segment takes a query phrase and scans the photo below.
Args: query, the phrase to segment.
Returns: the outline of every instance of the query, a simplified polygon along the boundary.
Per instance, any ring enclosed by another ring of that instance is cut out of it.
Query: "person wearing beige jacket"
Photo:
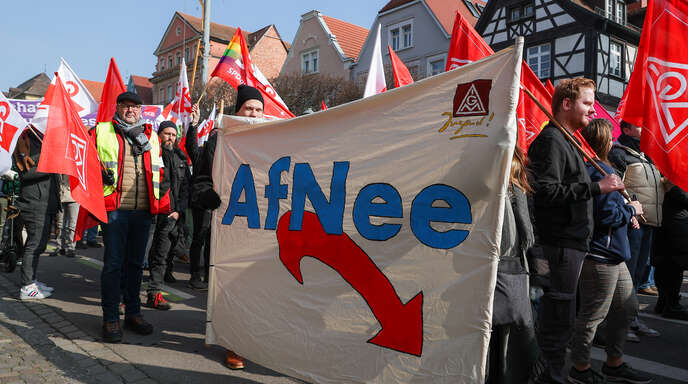
[[[69,177],[65,175],[59,175],[59,184],[58,188],[59,192],[61,209],[56,213],[56,223],[58,247],[50,253],[50,256],[64,255],[71,258],[76,256],[74,236],[79,206],[71,196]]]

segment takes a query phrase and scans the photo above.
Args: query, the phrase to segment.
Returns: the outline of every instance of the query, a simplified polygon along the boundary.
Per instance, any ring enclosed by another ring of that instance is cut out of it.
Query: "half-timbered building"
[[[598,86],[597,99],[609,110],[614,111],[628,83],[634,64],[640,37],[640,26],[642,18],[633,19],[634,24],[628,21],[627,5],[625,0],[489,0],[482,16],[476,25],[476,29],[493,49],[497,51],[513,44],[517,36],[525,36],[524,58],[541,80],[550,79],[555,85],[560,79],[581,76],[594,79]]]

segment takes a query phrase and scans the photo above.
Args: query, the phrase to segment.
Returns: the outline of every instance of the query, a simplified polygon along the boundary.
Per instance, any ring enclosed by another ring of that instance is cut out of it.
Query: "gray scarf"
[[[135,124],[131,125],[121,120],[119,116],[115,114],[113,121],[115,128],[122,132],[129,142],[133,145],[134,151],[134,155],[136,156],[152,149],[152,147],[147,137],[144,132],[145,121],[141,120]]]

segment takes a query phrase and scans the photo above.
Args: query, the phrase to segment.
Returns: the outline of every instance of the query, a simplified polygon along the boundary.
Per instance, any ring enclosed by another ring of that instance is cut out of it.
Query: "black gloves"
[[[111,186],[115,184],[114,173],[111,169],[106,169],[108,170],[101,170],[103,184],[106,185]]]
[[[211,188],[204,191],[200,195],[200,203],[203,207],[205,209],[213,210],[218,208],[220,206],[221,202],[220,196]]]

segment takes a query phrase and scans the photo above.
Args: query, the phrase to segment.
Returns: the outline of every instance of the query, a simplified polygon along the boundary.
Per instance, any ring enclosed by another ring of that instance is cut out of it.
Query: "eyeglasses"
[[[137,110],[141,109],[141,105],[136,105],[118,104],[119,107],[125,110]]]

